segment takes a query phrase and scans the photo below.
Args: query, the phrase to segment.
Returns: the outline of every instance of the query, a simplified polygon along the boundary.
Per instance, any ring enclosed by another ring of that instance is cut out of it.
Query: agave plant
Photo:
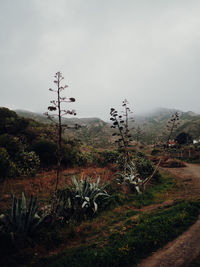
[[[100,184],[100,178],[99,176],[95,182],[91,182],[91,178],[89,177],[82,179],[79,180],[74,177],[73,176],[72,181],[73,185],[72,190],[75,202],[76,203],[78,204],[78,209],[91,209],[91,207],[94,213],[98,210],[98,202],[100,198],[98,197],[108,198],[109,196],[105,189],[106,184]]]
[[[55,199],[52,201],[50,211],[54,210],[54,215],[56,215],[57,219],[63,221],[64,218],[66,222],[72,215],[73,214],[73,210],[72,195],[71,193],[69,189],[70,188],[59,190],[56,192]]]
[[[122,173],[118,173],[119,178],[117,178],[118,181],[121,185],[121,183],[125,183],[130,186],[134,188],[138,194],[140,194],[142,193],[141,189],[142,187],[143,181],[138,175],[136,171],[136,168],[134,162],[130,162],[130,164],[127,164],[126,171],[127,172]]]
[[[48,214],[44,213],[39,216],[38,214],[38,210],[37,197],[31,196],[31,197],[28,204],[26,196],[22,191],[22,198],[20,199],[16,197],[12,193],[12,204],[11,213],[7,215],[1,214],[0,219],[1,223],[8,232],[25,234],[26,235],[32,232],[39,226],[46,216]]]

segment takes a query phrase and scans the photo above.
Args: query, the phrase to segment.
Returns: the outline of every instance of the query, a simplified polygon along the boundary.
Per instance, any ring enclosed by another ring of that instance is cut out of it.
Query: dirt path
[[[159,250],[152,255],[141,262],[137,267],[166,267],[170,266],[177,267],[187,267],[200,253],[200,217],[196,223],[175,240],[169,243],[163,248]],[[200,198],[200,165],[190,164],[185,164],[188,165],[184,168],[179,168],[167,169],[172,175],[176,177],[179,195],[178,194],[177,198],[189,199],[187,198]]]
[[[167,266],[179,267],[177,266],[185,267],[189,266],[190,262],[198,256],[200,252],[200,217],[197,222],[186,231],[183,234],[173,241],[169,243],[163,248],[159,250],[154,254],[141,262],[138,266],[139,267],[169,267]]]
[[[198,198],[200,197],[200,164],[192,164],[187,163],[186,166],[187,167],[179,168],[165,168],[168,172],[172,174],[177,179],[178,195],[177,193],[177,189],[175,193],[176,194],[176,198],[181,198],[185,199]]]

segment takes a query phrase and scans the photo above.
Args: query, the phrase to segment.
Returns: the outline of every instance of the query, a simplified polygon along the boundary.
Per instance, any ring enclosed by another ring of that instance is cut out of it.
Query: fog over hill
[[[180,117],[180,122],[179,126],[174,134],[174,138],[180,132],[184,131],[190,134],[194,138],[198,138],[200,135],[200,114],[195,113],[192,111],[184,112],[180,110],[174,109],[162,108],[158,108],[146,113],[134,115],[134,122],[131,122],[130,125],[131,132],[134,138],[140,141],[151,143],[157,138],[162,136],[166,131],[166,126],[172,115],[176,112],[178,112]],[[69,118],[63,118],[63,123],[68,125],[69,127],[74,124],[78,124],[82,127],[76,131],[68,129],[69,136],[79,138],[87,142],[92,144],[97,143],[106,145],[111,143],[113,130],[109,127],[111,126],[110,122],[106,122],[98,118],[93,117],[89,118],[82,118],[73,117]],[[27,111],[23,110],[16,110],[17,114],[26,118],[30,118],[43,123],[49,123],[50,121],[42,114]]]

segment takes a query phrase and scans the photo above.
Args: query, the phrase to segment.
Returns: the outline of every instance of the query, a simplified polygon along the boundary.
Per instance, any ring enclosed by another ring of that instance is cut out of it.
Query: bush
[[[98,164],[101,166],[105,166],[109,164],[116,163],[118,162],[119,157],[119,153],[117,151],[111,150],[105,150],[101,152],[98,152],[97,156],[98,160]]]
[[[33,144],[32,149],[39,157],[40,158],[41,166],[46,167],[47,167],[58,164],[57,163],[57,155],[56,157],[57,146],[54,142],[47,140],[42,140],[42,139],[37,141]]]
[[[135,159],[136,168],[138,175],[142,178],[140,179],[145,179],[153,174],[155,168],[153,164],[142,152],[138,153],[136,158]],[[159,179],[160,177],[160,175],[158,171],[157,171],[154,177],[155,179]]]
[[[0,179],[3,179],[7,177],[11,176],[11,172],[12,166],[9,155],[5,148],[0,147]]]
[[[38,156],[37,156],[35,152],[31,151],[32,152],[27,152],[23,151],[18,154],[18,155],[16,163],[17,169],[18,174],[21,176],[30,176],[28,175],[34,176],[38,170],[40,166],[40,160]]]
[[[90,216],[91,216],[98,211],[99,207],[101,207],[104,200],[110,196],[105,189],[105,184],[100,184],[100,177],[94,182],[92,182],[90,177],[79,180],[74,177],[72,179],[72,184],[69,188],[62,190],[57,191],[57,197],[55,203],[55,210],[58,217],[62,217],[66,220],[69,220],[71,216],[77,220]]]
[[[10,158],[14,160],[17,153],[22,149],[22,145],[19,140],[18,138],[8,134],[4,134],[0,136],[0,147],[2,147],[6,149],[10,157]]]
[[[74,144],[67,143],[69,144],[64,144],[62,147],[62,159],[61,164],[67,167],[71,167],[75,165],[79,165],[80,159],[80,155],[81,153],[79,147]]]
[[[83,152],[79,154],[78,165],[81,166],[85,166],[92,165],[94,162],[94,158],[92,154],[88,152]]]
[[[7,108],[2,107],[1,109],[0,107],[0,134],[8,133],[11,134],[18,134],[22,132],[26,129],[29,124],[29,120],[28,120],[24,118],[20,118],[16,113],[17,112],[12,111]]]

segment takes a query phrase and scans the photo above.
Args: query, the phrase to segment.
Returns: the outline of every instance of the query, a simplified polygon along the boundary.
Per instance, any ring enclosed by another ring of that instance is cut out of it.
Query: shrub
[[[47,167],[58,164],[57,163],[57,156],[56,158],[57,145],[53,142],[48,140],[44,140],[42,139],[37,141],[33,144],[32,149],[39,157],[40,158],[41,166],[46,167]]]
[[[105,166],[111,163],[111,164],[113,163],[117,163],[119,158],[119,153],[117,151],[111,150],[105,150],[101,152],[98,152],[97,156],[98,158],[98,164],[101,166]]]
[[[79,158],[78,163],[79,166],[86,166],[90,165],[94,163],[94,158],[92,154],[87,152],[81,152],[83,153],[79,154]]]
[[[18,138],[8,134],[4,134],[0,136],[0,147],[4,147],[7,151],[10,157],[10,158],[14,160],[16,156],[16,155],[22,148],[22,144],[20,143]]]
[[[18,174],[21,176],[30,176],[28,175],[34,176],[38,170],[40,165],[40,161],[39,156],[38,157],[34,151],[29,152],[23,151],[18,154],[18,155],[16,163],[17,169]]]
[[[74,143],[65,143],[67,144],[62,145],[62,157],[61,164],[67,167],[70,167],[79,164],[80,159],[80,155],[81,153],[79,147]]]
[[[106,184],[100,184],[100,177],[94,182],[92,182],[90,177],[85,178],[79,180],[74,177],[72,179],[72,185],[68,188],[57,192],[55,204],[56,205],[55,210],[57,214],[57,217],[62,217],[66,220],[72,217],[78,220],[87,216],[90,216],[97,212],[99,207],[104,200],[110,196],[105,189]]]
[[[140,152],[135,159],[136,169],[139,176],[143,179],[145,179],[149,177],[153,174],[155,168],[153,164],[144,154]],[[160,175],[158,171],[157,171],[155,175],[154,174],[154,178],[158,180],[160,177]]]
[[[10,176],[11,166],[10,158],[8,153],[5,148],[0,147],[0,177],[1,179],[6,177]]]

